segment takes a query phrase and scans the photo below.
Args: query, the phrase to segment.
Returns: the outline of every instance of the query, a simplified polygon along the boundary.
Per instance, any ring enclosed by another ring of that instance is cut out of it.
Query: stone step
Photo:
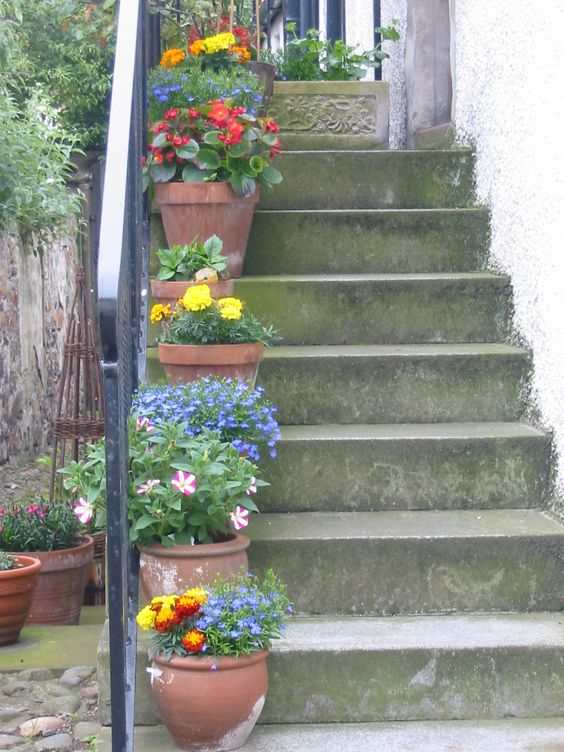
[[[261,489],[257,500],[262,512],[352,511],[373,511],[541,507],[548,493],[550,435],[520,423],[445,423],[427,424],[284,426],[276,459],[266,456],[261,459],[261,474],[271,485]]]
[[[249,561],[252,572],[262,572],[272,566],[288,586],[288,592],[299,614],[321,614],[385,615],[482,611],[525,611],[556,610],[564,608],[564,526],[538,510],[445,511],[324,513],[268,513],[254,516],[247,529],[251,542]]]
[[[283,424],[464,422],[495,421],[514,421],[520,419],[521,399],[530,366],[530,356],[526,351],[514,346],[498,344],[436,345],[393,345],[277,347],[268,348],[259,369],[258,382],[264,386],[271,402],[277,406],[279,421]],[[155,347],[147,349],[147,377],[150,382],[162,379],[163,373]]]
[[[260,209],[370,209],[413,208],[417,209],[466,207],[474,204],[474,156],[470,150],[430,150],[386,151],[365,150],[353,151],[298,151],[282,153],[275,163],[285,179],[270,192],[265,191],[261,194]]]
[[[483,268],[488,253],[489,235],[489,212],[480,206],[462,209],[393,210],[264,210],[255,212],[245,265],[245,275],[275,274],[402,273],[473,271]]]
[[[283,640],[275,643],[269,661],[269,692],[260,723],[368,723],[376,721],[410,721],[516,717],[521,718],[554,716],[562,712],[562,697],[564,693],[564,617],[560,614],[537,613],[533,614],[467,615],[369,618],[295,618],[290,621]],[[146,640],[144,634],[138,646],[138,668],[136,694],[136,721],[144,725],[159,723],[150,694]],[[106,726],[110,721],[109,700],[109,657],[107,629],[101,641],[99,655],[100,721]],[[389,748],[359,747],[362,752]],[[302,752],[307,746],[296,746],[291,752]],[[442,752],[448,748],[439,746],[432,752]],[[499,748],[512,752],[513,746]],[[344,745],[346,752],[355,749]]]
[[[255,728],[244,748],[245,752],[381,752],[490,752],[558,752],[563,749],[564,729],[564,718],[525,719],[465,721],[391,722],[352,724],[296,724],[260,725]],[[164,726],[142,726],[135,729],[135,752],[178,752]],[[102,749],[110,746],[110,729],[104,727],[100,734]]]
[[[508,277],[483,272],[465,273],[374,275],[369,274],[272,276],[238,279],[235,283],[235,294],[246,301],[251,311],[263,322],[272,324],[287,345],[398,344],[435,342],[493,342],[502,340],[507,336],[511,310],[511,287]]]

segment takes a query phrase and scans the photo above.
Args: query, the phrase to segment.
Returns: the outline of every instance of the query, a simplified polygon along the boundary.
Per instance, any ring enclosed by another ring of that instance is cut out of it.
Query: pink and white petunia
[[[144,429],[148,432],[154,431],[154,426],[150,422],[147,417],[142,417],[137,419],[136,424],[137,429],[140,430]]]
[[[90,521],[93,515],[93,508],[91,504],[85,499],[81,497],[78,502],[74,507],[73,510],[76,516],[77,516],[81,523],[86,524]]]
[[[137,494],[142,495],[148,494],[152,489],[160,484],[160,480],[156,479],[151,479],[146,482],[138,486],[136,490]]]
[[[179,470],[172,480],[171,485],[180,492],[188,496],[192,495],[196,489],[196,477],[192,474],[183,472]]]
[[[255,494],[257,491],[256,478],[253,476],[251,479],[251,483],[249,487],[246,491],[247,496],[248,495]]]
[[[241,506],[237,506],[231,514],[231,521],[235,530],[239,530],[245,527],[249,524],[249,511]]]

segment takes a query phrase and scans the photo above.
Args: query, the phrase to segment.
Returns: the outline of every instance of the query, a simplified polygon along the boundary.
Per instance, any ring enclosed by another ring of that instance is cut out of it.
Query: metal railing
[[[102,364],[106,410],[107,534],[107,598],[109,622],[110,684],[112,723],[112,752],[130,752],[133,748],[136,646],[136,622],[138,575],[138,554],[129,547],[127,518],[128,420],[132,392],[136,387],[144,353],[143,318],[146,314],[146,300],[149,230],[149,204],[143,194],[140,159],[143,152],[146,125],[146,71],[158,58],[158,17],[146,14],[145,0],[120,0],[116,51],[101,215],[97,283],[98,313],[102,351]]]

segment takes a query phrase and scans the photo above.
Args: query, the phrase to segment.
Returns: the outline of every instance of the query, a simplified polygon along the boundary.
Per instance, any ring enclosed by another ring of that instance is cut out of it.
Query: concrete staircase
[[[523,421],[531,359],[529,353],[508,342],[511,322],[511,292],[508,278],[483,271],[488,245],[488,214],[473,204],[473,157],[468,151],[292,152],[279,158],[285,182],[263,199],[255,220],[244,277],[235,288],[258,316],[277,325],[285,343],[269,351],[258,374],[284,425],[279,457],[263,467],[272,487],[260,492],[261,514],[251,523],[251,567],[258,572],[272,565],[287,583],[298,614],[270,658],[271,687],[261,722],[248,747],[249,752],[355,751],[564,750],[564,645],[564,528],[543,511],[549,492],[550,436]],[[141,664],[138,692],[138,722],[157,723]],[[139,730],[138,749],[173,749],[162,728]],[[147,362],[152,379],[161,373],[153,351]],[[108,718],[101,693],[102,716]]]

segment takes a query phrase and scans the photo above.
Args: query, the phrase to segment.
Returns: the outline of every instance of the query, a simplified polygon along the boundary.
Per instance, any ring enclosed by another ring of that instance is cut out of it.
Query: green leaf
[[[202,170],[198,169],[195,165],[191,164],[187,164],[183,169],[182,174],[182,180],[185,182],[204,182],[209,176],[211,172],[210,170]]]
[[[266,180],[272,184],[279,184],[283,179],[282,174],[275,168],[269,165],[262,170],[261,174]]]
[[[189,143],[175,149],[177,156],[181,158],[191,160],[197,155],[200,150],[198,145],[196,141],[192,140]]]
[[[155,147],[160,147],[166,144],[166,134],[161,132],[160,132],[153,138],[152,145]]]
[[[258,156],[252,156],[248,164],[255,173],[261,172],[268,164],[265,160]]]
[[[155,520],[152,516],[148,515],[143,515],[136,520],[133,526],[133,530],[140,530],[144,529],[153,524]]]
[[[218,132],[212,131],[205,134],[204,139],[204,143],[211,145],[222,145],[221,141],[218,137]]]
[[[198,165],[204,168],[213,169],[217,169],[220,165],[220,159],[218,153],[210,149],[200,149],[197,160]]]
[[[167,182],[173,178],[175,174],[176,170],[176,165],[164,165],[166,164],[159,165],[153,162],[149,168],[150,176],[154,182],[160,183]]]

